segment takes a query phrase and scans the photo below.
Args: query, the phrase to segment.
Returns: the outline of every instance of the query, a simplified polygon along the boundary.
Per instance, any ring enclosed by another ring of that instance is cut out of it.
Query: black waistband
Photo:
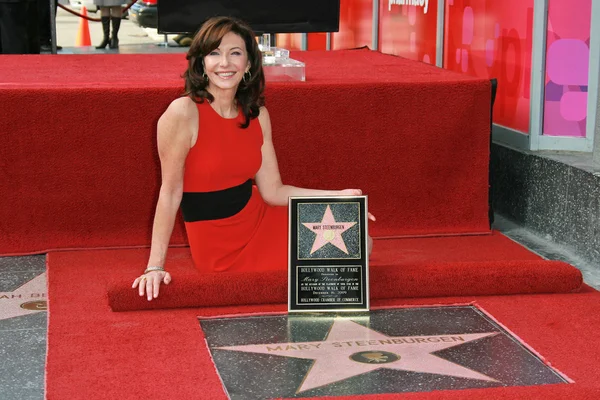
[[[207,220],[213,220],[225,218],[235,215],[243,209],[250,199],[252,194],[252,180],[251,179],[238,186],[218,191],[210,192],[184,192],[181,203],[181,207],[183,218],[185,222],[193,222]]]

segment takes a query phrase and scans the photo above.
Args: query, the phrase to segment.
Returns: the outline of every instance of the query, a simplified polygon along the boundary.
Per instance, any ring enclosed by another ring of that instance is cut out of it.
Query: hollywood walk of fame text
[[[337,267],[298,267],[299,297],[299,303],[326,303],[330,304],[335,303],[345,304],[360,303],[362,299],[361,282],[361,272],[362,266],[349,266]]]

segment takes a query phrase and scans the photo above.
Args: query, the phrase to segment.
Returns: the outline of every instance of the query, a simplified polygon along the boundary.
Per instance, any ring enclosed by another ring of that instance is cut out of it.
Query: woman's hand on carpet
[[[339,196],[340,195],[349,196],[358,196],[362,195],[362,190],[358,189],[345,189],[343,190],[338,191]]]
[[[151,271],[135,279],[132,288],[138,287],[140,297],[145,295],[146,293],[148,301],[158,297],[161,283],[169,284],[171,280],[171,274],[165,271]]]

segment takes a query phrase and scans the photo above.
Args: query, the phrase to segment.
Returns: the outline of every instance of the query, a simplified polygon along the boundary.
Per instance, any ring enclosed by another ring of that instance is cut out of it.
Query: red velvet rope
[[[58,6],[59,7],[72,14],[90,21],[96,22],[100,22],[102,20],[99,18],[93,18],[86,15],[83,15],[77,12],[70,9],[59,3]],[[123,11],[123,12],[128,10],[139,0],[133,0],[133,2],[126,7]]]

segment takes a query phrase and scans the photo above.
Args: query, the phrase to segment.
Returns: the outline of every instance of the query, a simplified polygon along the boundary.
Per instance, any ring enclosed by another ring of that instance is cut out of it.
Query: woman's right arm
[[[185,161],[188,153],[197,135],[198,119],[197,109],[194,102],[188,98],[179,98],[171,103],[168,108],[158,121],[157,130],[158,151],[161,164],[161,185],[154,218],[150,254],[147,267],[164,267],[168,248],[174,225],[183,194],[183,181]],[[138,287],[140,297],[146,294],[149,301],[158,296],[161,282],[168,284],[171,278],[169,273],[165,271],[152,271],[139,277],[134,281],[133,288]]]

